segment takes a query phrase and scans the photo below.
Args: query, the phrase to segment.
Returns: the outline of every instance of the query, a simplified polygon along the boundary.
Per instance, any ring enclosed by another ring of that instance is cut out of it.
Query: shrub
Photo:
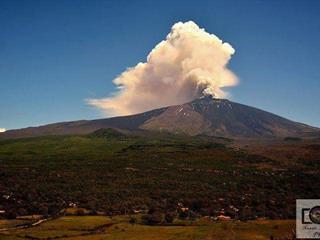
[[[83,208],[79,208],[78,210],[77,208],[77,215],[80,216],[84,216],[85,214],[85,210]]]
[[[188,217],[188,213],[185,211],[181,211],[179,214],[179,218],[182,219],[186,219]]]
[[[158,224],[162,222],[162,216],[160,212],[154,212],[151,214],[143,215],[142,218],[142,222],[149,225],[154,225]]]

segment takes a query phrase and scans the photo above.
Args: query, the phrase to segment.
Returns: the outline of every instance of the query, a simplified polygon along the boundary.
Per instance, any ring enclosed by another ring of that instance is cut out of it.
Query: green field
[[[285,220],[271,221],[262,220],[258,221],[241,222],[237,221],[227,222],[213,222],[202,220],[192,221],[180,221],[168,226],[149,226],[138,223],[134,224],[129,224],[129,217],[121,216],[112,218],[100,216],[85,216],[81,217],[73,216],[67,216],[51,221],[42,224],[36,227],[22,230],[10,231],[0,233],[0,239],[6,240],[17,239],[71,239],[75,240],[86,239],[102,240],[100,239],[121,240],[163,240],[167,239],[182,240],[191,240],[230,239],[240,240],[263,239],[269,240],[271,236],[278,238],[284,239],[292,236],[292,229],[294,229],[294,221]]]

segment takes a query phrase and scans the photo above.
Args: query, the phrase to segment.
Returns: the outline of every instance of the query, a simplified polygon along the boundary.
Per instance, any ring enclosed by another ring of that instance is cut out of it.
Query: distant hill
[[[100,129],[99,129],[90,134],[90,137],[94,137],[103,138],[111,139],[116,138],[116,139],[120,138],[125,137],[125,134],[121,133],[122,132],[115,130],[117,129],[109,128],[102,128]]]
[[[193,135],[203,135],[233,138],[282,137],[320,137],[320,129],[300,123],[292,121],[268,112],[252,107],[233,102],[225,99],[218,99],[207,96],[195,100],[191,102],[180,105],[166,107],[134,115],[94,120],[84,120],[51,124],[38,127],[32,127],[15,130],[10,130],[0,134],[0,138],[18,138],[48,135],[88,134],[101,129],[113,128],[119,130],[128,132],[137,131],[157,131],[181,134]]]

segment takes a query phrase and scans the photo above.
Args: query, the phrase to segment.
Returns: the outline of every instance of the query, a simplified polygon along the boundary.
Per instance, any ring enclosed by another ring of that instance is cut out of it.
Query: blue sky
[[[215,34],[232,45],[237,50],[228,67],[240,77],[240,84],[228,90],[232,95],[232,100],[266,110],[300,122],[320,126],[320,75],[319,71],[320,61],[320,1],[174,1],[61,1],[9,1],[1,0],[0,5],[0,81],[1,85],[0,104],[0,127],[10,129],[61,121],[101,118],[102,114],[96,109],[85,104],[85,99],[110,96],[115,89],[112,80],[127,68],[145,60],[148,53],[157,43],[163,40],[175,22],[192,20],[209,32]]]

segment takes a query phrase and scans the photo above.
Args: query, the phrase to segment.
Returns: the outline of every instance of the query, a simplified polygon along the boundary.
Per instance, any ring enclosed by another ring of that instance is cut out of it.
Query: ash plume
[[[113,96],[100,99],[91,99],[87,100],[88,104],[92,105],[103,111],[107,116],[118,115],[125,115],[137,113],[165,106],[180,104],[193,100],[204,95],[211,95],[218,98],[226,97],[227,93],[221,88],[235,86],[237,83],[237,77],[227,67],[228,62],[235,51],[230,44],[224,42],[216,36],[207,32],[192,21],[183,23],[179,22],[173,25],[170,32],[164,40],[154,47],[147,57],[147,61],[138,63],[135,67],[129,68],[118,76],[113,82],[117,86],[118,90]]]

